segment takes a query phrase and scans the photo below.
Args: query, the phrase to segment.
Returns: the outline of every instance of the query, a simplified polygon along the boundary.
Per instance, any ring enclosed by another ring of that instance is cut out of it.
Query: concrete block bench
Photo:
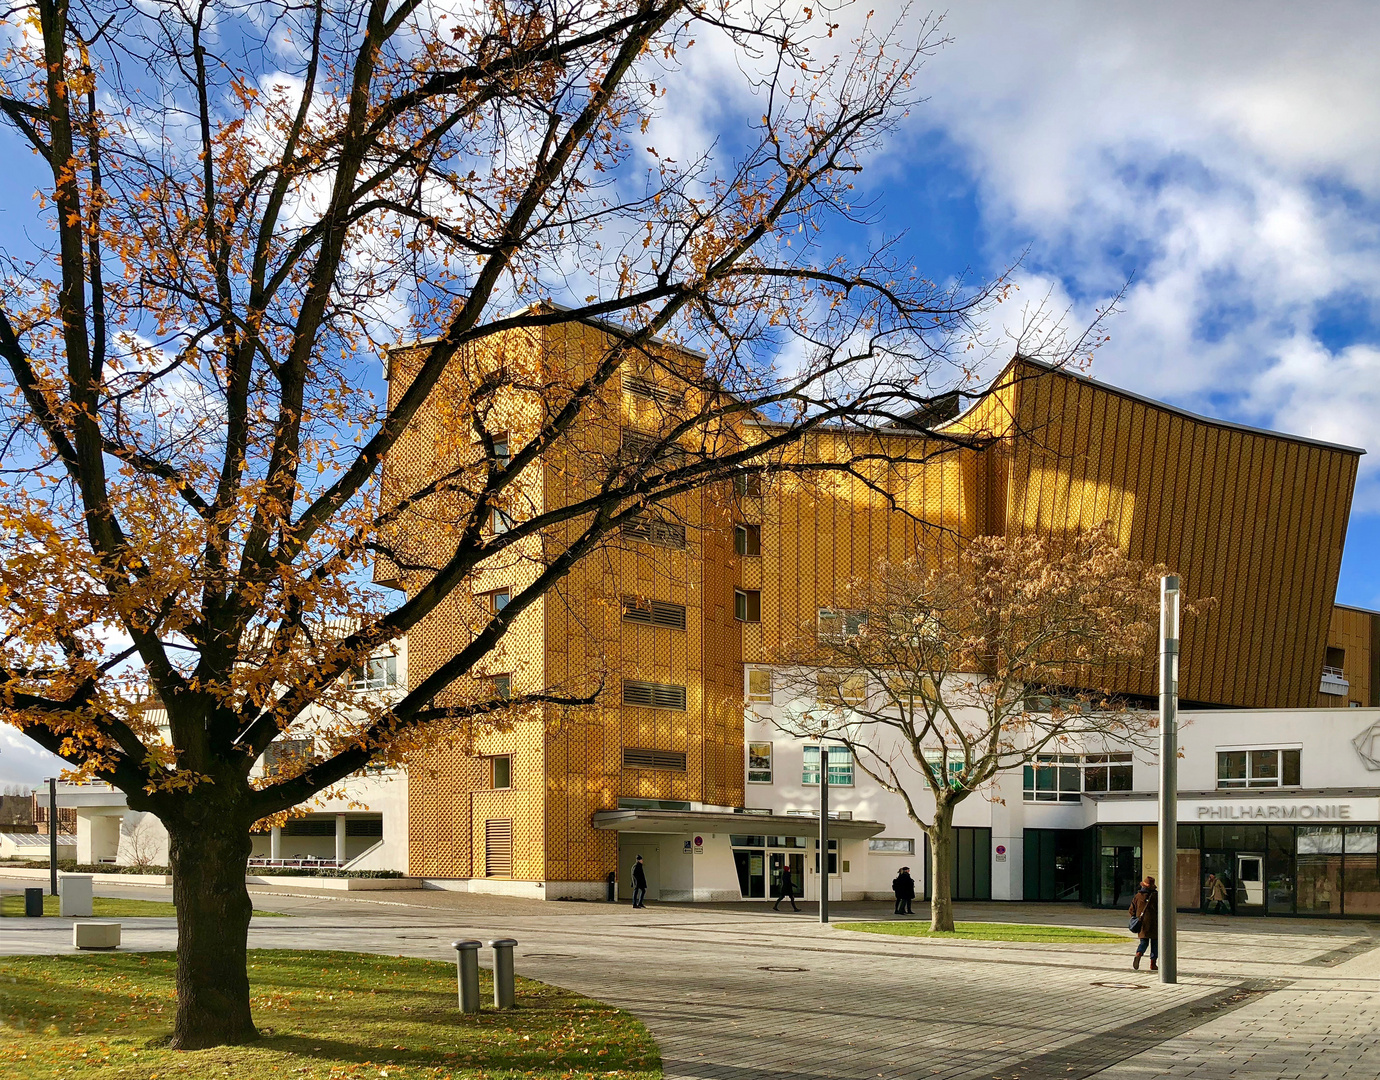
[[[110,950],[119,947],[121,938],[121,924],[109,922],[78,922],[73,925],[74,948],[91,950],[96,949]]]

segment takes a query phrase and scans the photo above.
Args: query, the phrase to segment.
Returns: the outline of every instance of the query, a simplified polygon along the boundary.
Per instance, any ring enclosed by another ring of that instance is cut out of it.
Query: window
[[[1035,763],[1024,765],[1024,801],[1049,802],[1079,802],[1081,798],[1081,764],[1079,755],[1046,754],[1037,756]]]
[[[618,809],[641,809],[679,811],[691,811],[691,803],[687,801],[628,798],[619,798],[618,803]]]
[[[735,618],[739,621],[749,623],[759,623],[761,619],[761,595],[760,590],[748,590],[734,589],[734,606]]]
[[[747,779],[750,783],[773,783],[772,762],[772,742],[749,742],[747,746],[747,756],[748,760]]]
[[[512,518],[504,511],[496,507],[490,509],[490,530],[495,535],[500,535],[510,530],[514,523]]]
[[[280,739],[270,743],[262,757],[264,773],[273,773],[293,763],[303,763],[313,750],[313,740],[309,738],[295,739]]]
[[[489,615],[495,615],[503,611],[511,601],[511,591],[508,587],[486,593],[480,594],[480,599],[484,609]]]
[[[678,407],[684,403],[684,394],[659,385],[646,376],[624,374],[622,378],[623,389],[629,394],[673,407]]]
[[[754,471],[738,473],[734,477],[733,482],[735,494],[740,497],[760,497],[762,493],[762,482],[760,473]]]
[[[866,623],[868,617],[865,612],[847,612],[821,608],[818,612],[818,636],[825,640],[844,640],[857,635]]]
[[[964,762],[961,754],[956,755],[951,752],[948,757],[948,763],[949,785],[954,788],[960,788],[964,786],[960,775],[964,770]],[[924,750],[924,757],[931,767],[933,772],[938,773],[943,770],[944,752],[940,750]]]
[[[642,515],[623,525],[621,531],[623,536],[662,546],[683,549],[686,545],[686,532],[684,524],[649,515]]]
[[[625,428],[622,430],[620,460],[625,464],[674,468],[684,463],[686,455],[684,449],[668,443],[662,437]]]
[[[1330,674],[1335,674],[1337,678],[1342,678],[1345,665],[1345,648],[1333,646],[1326,646],[1324,672]]]
[[[624,679],[622,686],[622,704],[643,707],[684,711],[686,707],[686,688],[682,686]]]
[[[494,457],[500,467],[505,467],[511,462],[508,433],[499,433],[493,437]]]
[[[1297,787],[1301,785],[1300,764],[1301,751],[1296,748],[1219,751],[1217,755],[1217,788],[1231,788]]]
[[[511,699],[511,674],[499,674],[488,677],[489,691],[493,697],[505,700]]]
[[[735,549],[736,553],[741,556],[761,556],[760,525],[747,523],[736,524],[734,529]]]
[[[773,698],[771,670],[761,669],[749,669],[747,673],[748,687],[748,700],[755,701],[770,702]]]
[[[512,827],[513,823],[511,819],[504,820],[486,820],[485,825],[485,877],[512,877]]]
[[[864,674],[858,673],[849,674],[823,671],[817,674],[817,701],[828,704],[862,703],[866,697],[866,678]]]
[[[687,764],[687,754],[682,752],[640,748],[625,747],[622,752],[623,768],[664,770],[685,772]]]
[[[686,629],[686,608],[682,605],[656,600],[646,600],[625,595],[622,599],[622,621],[659,626],[681,630]]]
[[[488,758],[490,765],[490,772],[491,788],[497,790],[509,789],[512,785],[512,755],[499,755]]]
[[[377,690],[397,686],[397,663],[394,654],[372,657],[362,665],[351,670],[349,687],[353,690]]]
[[[913,856],[915,852],[915,842],[913,838],[906,839],[894,838],[869,838],[868,847],[869,852]]]
[[[843,746],[830,745],[828,749],[829,769],[829,786],[853,786],[853,759],[851,753]],[[802,774],[802,784],[809,786],[817,786],[820,781],[820,747],[807,745],[804,748],[804,762]]]
[[[1084,755],[1084,792],[1129,791],[1133,790],[1133,755],[1129,753]]]

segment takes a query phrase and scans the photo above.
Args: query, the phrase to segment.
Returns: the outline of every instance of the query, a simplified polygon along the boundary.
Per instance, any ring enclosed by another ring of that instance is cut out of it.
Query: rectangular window
[[[500,674],[488,677],[489,688],[491,695],[496,698],[507,700],[511,698],[511,674]]]
[[[397,663],[395,655],[390,655],[372,657],[362,665],[351,671],[349,689],[359,691],[378,690],[397,686]]]
[[[824,640],[845,640],[857,635],[866,624],[868,617],[865,612],[851,612],[828,609],[818,609],[818,636]]]
[[[623,768],[650,769],[685,772],[687,765],[687,755],[682,752],[640,748],[624,747],[622,754]]]
[[[752,471],[735,474],[733,482],[735,494],[740,497],[760,497],[762,493],[762,484],[760,472]]]
[[[621,531],[623,536],[649,543],[679,549],[686,548],[686,527],[681,523],[658,517],[644,514],[622,526]]]
[[[485,611],[491,615],[496,615],[505,609],[511,601],[511,588],[505,588],[479,594],[479,599]]]
[[[682,605],[656,600],[648,600],[625,595],[622,599],[622,621],[652,625],[681,630],[686,629],[686,608]]]
[[[741,523],[734,526],[735,552],[741,556],[761,556],[761,538],[760,525],[747,523]]]
[[[494,458],[501,467],[506,467],[511,461],[509,442],[509,437],[507,433],[501,433],[493,437],[494,453]]]
[[[1114,791],[1129,791],[1133,789],[1133,756],[1129,753],[1084,755],[1083,766],[1084,791],[1095,793]]]
[[[861,673],[845,673],[822,671],[816,674],[817,689],[816,694],[818,702],[834,705],[845,705],[863,703],[866,698],[866,676]]]
[[[1219,751],[1217,755],[1217,788],[1257,788],[1296,787],[1301,785],[1300,750],[1296,748]]]
[[[486,820],[485,825],[485,877],[511,877],[513,868],[513,823],[511,819],[503,820]]]
[[[1046,802],[1079,802],[1081,798],[1081,763],[1079,755],[1049,755],[1038,755],[1035,762],[1024,767],[1023,797],[1025,801]]]
[[[495,535],[500,535],[510,530],[514,523],[512,518],[502,510],[498,508],[492,508],[490,512],[490,531]]]
[[[649,377],[638,375],[626,375],[622,375],[622,388],[629,394],[672,407],[680,407],[684,402],[684,394],[659,385]]]
[[[735,589],[734,596],[734,602],[735,618],[739,621],[749,623],[759,623],[761,619],[761,594],[759,590],[747,590]]]
[[[748,742],[747,747],[748,764],[747,773],[747,781],[753,783],[773,783],[772,762],[772,742]]]
[[[830,744],[828,748],[829,772],[829,786],[853,786],[853,757],[846,747]],[[818,786],[820,782],[820,747],[807,745],[804,748],[804,759],[802,775],[802,784],[809,786]]]
[[[681,686],[633,680],[624,680],[622,684],[622,704],[633,706],[684,711],[686,707],[686,688]]]
[[[264,773],[273,773],[296,765],[299,771],[313,751],[313,740],[309,738],[297,739],[284,739],[280,738],[269,744],[262,757]]]
[[[961,754],[956,755],[951,753],[948,759],[949,785],[954,788],[960,788],[964,785],[961,776],[964,769],[964,763]],[[941,772],[943,767],[944,755],[942,751],[936,750],[925,750],[924,757],[935,773]]]
[[[871,838],[868,842],[868,848],[869,852],[913,856],[915,852],[915,842],[913,838],[908,839],[890,838]]]
[[[500,755],[489,758],[491,787],[496,790],[511,789],[512,769],[512,755]]]
[[[771,670],[763,669],[749,669],[747,673],[748,687],[748,701],[771,702],[773,698]]]
[[[624,464],[650,467],[674,468],[684,463],[686,456],[684,449],[668,442],[660,436],[624,428],[621,434],[620,459]]]

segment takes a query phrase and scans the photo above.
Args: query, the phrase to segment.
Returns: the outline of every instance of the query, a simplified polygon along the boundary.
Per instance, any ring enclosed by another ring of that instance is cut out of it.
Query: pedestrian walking
[[[1150,952],[1150,971],[1158,970],[1158,914],[1159,898],[1153,877],[1147,876],[1134,896],[1128,911],[1132,931],[1137,934],[1139,941],[1132,965],[1134,969],[1138,969],[1148,944]]]
[[[778,897],[774,906],[774,910],[779,910],[779,905],[783,899],[790,899],[793,911],[799,911],[793,892],[793,880],[791,868],[789,861],[785,861],[781,867],[780,876],[780,889]]]
[[[894,914],[913,914],[912,905],[915,894],[915,883],[909,872],[909,868],[903,866],[891,885],[896,899]]]
[[[1204,908],[1204,914],[1211,913],[1215,905],[1217,914],[1228,913],[1228,895],[1226,885],[1222,878],[1214,874],[1209,874],[1207,882],[1207,898]]]
[[[638,854],[632,872],[632,881],[633,887],[632,908],[645,908],[645,897],[647,890],[647,884],[642,856]]]

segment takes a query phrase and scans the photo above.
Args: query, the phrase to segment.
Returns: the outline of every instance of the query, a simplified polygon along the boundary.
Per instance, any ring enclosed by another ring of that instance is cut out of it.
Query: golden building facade
[[[848,579],[869,574],[879,561],[943,551],[975,535],[1070,532],[1111,521],[1130,556],[1177,570],[1190,597],[1216,597],[1214,610],[1185,627],[1181,695],[1187,704],[1297,709],[1320,703],[1319,679],[1341,648],[1352,699],[1370,705],[1380,685],[1375,618],[1333,604],[1359,451],[1207,419],[1068,373],[1017,360],[964,412],[927,440],[899,432],[815,435],[790,452],[830,461],[864,438],[899,462],[864,476],[829,474],[712,487],[677,497],[668,515],[595,550],[517,620],[477,678],[455,683],[460,696],[489,678],[507,677],[514,692],[604,682],[598,705],[580,710],[546,709],[542,717],[430,750],[409,769],[409,871],[420,876],[543,885],[551,897],[600,881],[617,863],[617,834],[595,828],[594,814],[630,805],[744,806],[744,665],[764,661],[783,634],[836,606]],[[583,376],[611,345],[606,331],[594,325],[496,333],[459,359],[385,464],[384,499],[394,501],[479,454],[460,402],[495,365],[525,371],[528,386]],[[587,493],[591,461],[609,460],[628,430],[657,428],[677,394],[649,391],[650,379],[615,384],[582,424],[527,470],[509,507],[514,517],[571,504]],[[409,681],[416,686],[476,631],[497,593],[530,583],[543,566],[545,540],[536,538],[478,573],[409,634]],[[461,506],[437,497],[408,515],[407,570],[383,562],[375,575],[412,593],[426,585],[429,562],[445,550]],[[517,443],[535,423],[542,404],[529,393],[499,391],[485,423]],[[416,352],[398,349],[390,359],[390,398],[404,393]],[[1121,691],[1153,695],[1147,674],[1127,671]],[[698,358],[667,352],[694,386]]]

